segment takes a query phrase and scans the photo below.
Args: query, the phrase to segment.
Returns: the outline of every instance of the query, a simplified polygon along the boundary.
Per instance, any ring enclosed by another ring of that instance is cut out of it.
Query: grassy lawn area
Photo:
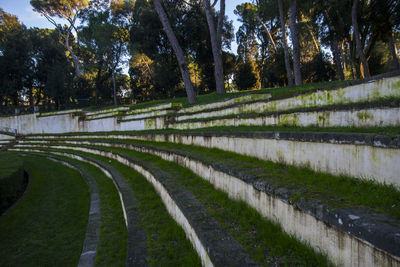
[[[27,180],[24,176],[23,165],[23,161],[17,154],[8,152],[0,152],[0,215],[4,212],[10,207],[18,200],[25,190],[27,185]]]
[[[14,173],[23,165],[23,161],[22,160],[17,154],[8,152],[1,152],[0,150],[0,180],[6,178]]]
[[[78,172],[59,164],[40,157],[23,157],[25,168],[33,179],[28,192],[11,212],[0,217],[0,266],[76,266],[79,260],[85,236],[89,210],[90,199],[88,187]]]

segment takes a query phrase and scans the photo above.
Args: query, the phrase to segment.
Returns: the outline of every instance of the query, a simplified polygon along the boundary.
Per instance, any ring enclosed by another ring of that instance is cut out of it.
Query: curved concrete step
[[[173,177],[148,162],[144,162],[138,158],[122,153],[116,153],[96,148],[76,147],[75,148],[69,147],[58,146],[57,149],[72,149],[85,152],[98,154],[112,158],[126,165],[131,167],[143,175],[153,185],[165,204],[168,211],[171,215],[184,229],[188,238],[192,243],[202,260],[203,265],[208,266],[256,266],[255,262],[250,258],[241,245],[228,234],[214,218],[209,215],[205,207],[194,197],[192,193],[178,188]],[[35,151],[47,151],[37,149]]]
[[[165,160],[172,161],[190,169],[211,183],[216,187],[228,193],[232,198],[242,200],[270,219],[277,220],[287,232],[296,236],[301,240],[308,242],[314,247],[320,249],[327,254],[332,261],[340,265],[368,265],[372,259],[381,264],[399,264],[400,248],[398,237],[400,233],[400,221],[372,211],[367,208],[354,208],[332,209],[315,199],[310,200],[301,199],[293,206],[289,197],[291,189],[275,188],[271,185],[260,183],[257,179],[241,176],[223,166],[211,165],[199,159],[193,158],[190,153],[158,148],[150,145],[143,145],[125,144],[121,142],[87,141],[64,141],[70,144],[96,146],[110,146],[124,148],[152,154],[159,156]],[[319,229],[319,231],[310,231],[310,227],[314,229]],[[57,141],[53,144],[57,146]],[[340,242],[341,238],[345,240]],[[329,235],[325,236],[328,231]]]
[[[33,141],[37,143],[41,140],[93,138],[108,139],[155,141],[200,146],[208,148],[216,148],[269,161],[277,162],[299,167],[306,166],[314,171],[327,173],[335,175],[345,175],[357,178],[371,180],[381,183],[392,184],[400,188],[400,163],[400,136],[394,136],[356,133],[292,132],[203,132],[195,132],[185,133],[180,132],[176,133],[137,133],[121,134],[103,133],[84,135],[30,136],[26,138],[25,142]]]
[[[330,109],[310,110],[276,113],[243,115],[239,115],[232,117],[215,117],[203,120],[194,120],[174,122],[167,124],[168,129],[186,130],[203,128],[227,126],[280,126],[303,127],[315,126],[316,127],[356,127],[354,128],[372,127],[400,126],[400,106],[371,107],[361,108],[349,106],[335,109]]]
[[[332,105],[357,103],[366,101],[371,102],[386,98],[400,98],[400,77],[398,73],[395,73],[397,76],[364,82],[360,81],[356,85],[344,86],[337,88],[312,90],[311,92],[303,92],[297,95],[280,99],[274,99],[270,101],[266,101],[237,105],[224,109],[217,109],[213,111],[207,111],[184,115],[184,114],[175,117],[176,121],[180,121],[192,119],[201,119],[231,115],[238,115],[248,113],[255,113],[278,112],[292,109],[320,107]]]

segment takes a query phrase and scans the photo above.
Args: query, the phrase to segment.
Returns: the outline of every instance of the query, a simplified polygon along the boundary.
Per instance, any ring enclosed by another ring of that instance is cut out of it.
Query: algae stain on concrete
[[[155,119],[146,119],[145,122],[145,129],[154,129],[156,125],[156,123]]]
[[[318,113],[317,119],[318,121],[318,126],[327,126],[329,125],[330,113],[331,112],[325,111],[327,112],[322,112]]]
[[[373,114],[371,112],[365,111],[359,111],[361,112],[357,112],[357,118],[361,121],[366,122],[368,120],[373,120],[374,118]]]
[[[297,126],[299,123],[299,118],[298,114],[294,113],[296,114],[290,114],[282,115],[278,117],[278,125],[287,126]]]

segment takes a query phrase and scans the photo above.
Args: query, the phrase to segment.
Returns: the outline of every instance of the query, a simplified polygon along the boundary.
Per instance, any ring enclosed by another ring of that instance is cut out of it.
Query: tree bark
[[[113,87],[113,94],[114,106],[117,106],[117,99],[116,92],[117,94],[116,87],[115,73],[114,71],[112,75]]]
[[[284,57],[286,70],[288,78],[288,85],[289,87],[293,87],[293,80],[291,68],[290,64],[289,53],[287,42],[286,30],[286,26],[284,18],[283,9],[282,0],[278,0],[278,4],[279,10],[280,19],[282,35],[282,40],[284,51]]]
[[[302,84],[302,80],[300,68],[300,47],[296,23],[296,0],[292,0],[289,11],[289,21],[291,34],[291,38],[293,47],[293,66],[295,82],[296,85],[300,85]]]
[[[75,53],[72,50],[69,44],[69,34],[65,35],[61,35],[63,36],[65,40],[65,44],[67,49],[70,53],[74,64],[75,72],[76,77],[80,77],[82,74],[82,73],[79,67],[79,60]]]
[[[167,36],[170,42],[178,61],[179,66],[185,87],[188,98],[189,103],[192,104],[197,102],[197,98],[195,93],[190,79],[190,75],[184,54],[182,48],[181,48],[175,35],[169,22],[167,15],[164,10],[159,0],[153,0],[156,11],[163,26],[163,29]]]
[[[370,75],[368,63],[365,56],[361,42],[360,37],[357,19],[357,15],[358,1],[360,0],[353,0],[352,13],[352,20],[353,32],[354,38],[356,42],[356,45],[363,68],[364,76],[369,79]]]
[[[344,80],[345,79],[343,66],[342,61],[342,55],[341,57],[342,52],[340,47],[339,46],[339,42],[335,33],[335,28],[331,23],[328,12],[325,9],[324,14],[324,16],[327,23],[328,27],[331,37],[332,38],[330,42],[331,44],[331,48],[333,56],[333,59],[335,63],[340,80]]]
[[[392,34],[390,36],[390,47],[393,59],[393,63],[396,70],[399,70],[400,68],[400,66],[398,58],[396,45],[393,31]]]
[[[276,47],[276,45],[270,32],[268,28],[258,15],[256,15],[256,18],[259,22],[264,28],[265,29],[272,44],[275,51],[277,50]]]
[[[336,39],[332,39],[334,40],[331,40],[331,45],[333,57],[335,64],[337,68],[338,73],[340,80],[344,80],[345,79],[343,67],[341,57],[341,52],[340,50],[338,41]]]
[[[223,69],[222,60],[222,28],[225,6],[225,0],[220,0],[220,12],[218,20],[217,29],[215,27],[213,11],[212,11],[209,0],[204,0],[203,3],[205,10],[207,21],[209,27],[210,35],[212,50],[214,61],[214,73],[216,84],[216,92],[219,94],[223,94],[226,92],[225,89]]]

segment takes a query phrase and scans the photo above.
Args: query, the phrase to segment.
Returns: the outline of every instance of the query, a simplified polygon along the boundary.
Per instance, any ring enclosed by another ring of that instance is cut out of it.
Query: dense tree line
[[[395,0],[346,0],[342,1],[326,0],[257,0],[239,5],[234,10],[241,24],[235,33],[231,22],[225,15],[225,0],[155,0],[151,1],[97,0],[31,0],[32,7],[52,23],[56,29],[26,28],[15,16],[0,9],[0,101],[2,107],[22,105],[44,105],[59,109],[79,103],[102,104],[117,104],[183,96],[188,96],[190,102],[195,104],[197,95],[212,92],[223,94],[228,90],[258,89],[268,87],[300,85],[306,83],[342,79],[355,79],[399,69],[398,52],[400,29],[400,2]],[[230,52],[231,42],[235,37],[238,46],[236,55]],[[62,25],[57,23],[55,18],[63,18],[66,23]],[[129,68],[129,74],[123,73]]]

